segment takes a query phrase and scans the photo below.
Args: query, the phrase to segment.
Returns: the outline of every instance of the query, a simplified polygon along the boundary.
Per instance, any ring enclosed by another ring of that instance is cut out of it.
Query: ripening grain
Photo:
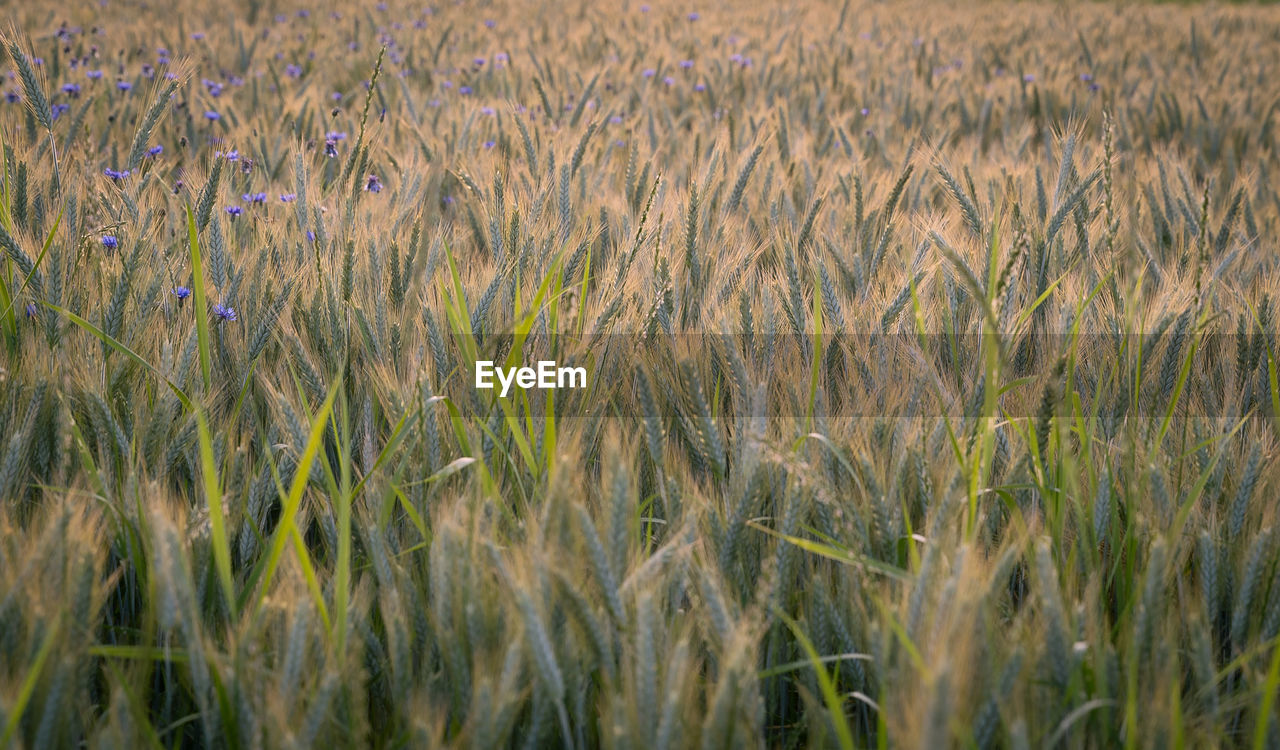
[[[539,4],[520,2],[298,4],[294,1],[5,5],[0,137],[0,747],[1150,747],[1280,747],[1279,377],[1280,225],[1280,11],[1272,7],[998,3],[960,11],[945,3]],[[491,373],[548,362],[586,374],[585,387],[476,389],[477,362]]]

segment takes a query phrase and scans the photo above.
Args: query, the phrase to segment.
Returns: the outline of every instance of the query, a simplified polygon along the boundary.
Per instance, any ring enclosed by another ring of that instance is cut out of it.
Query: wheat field
[[[3,3],[0,238],[0,747],[1132,748],[1280,747],[1280,540],[1277,532],[1280,249],[1280,7],[1246,5],[876,2],[737,3],[329,2],[20,3]],[[477,361],[580,365],[586,388],[477,390]]]

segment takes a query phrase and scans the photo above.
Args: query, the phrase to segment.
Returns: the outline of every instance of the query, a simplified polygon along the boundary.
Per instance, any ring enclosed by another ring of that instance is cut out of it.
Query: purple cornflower
[[[18,103],[21,99],[20,95],[14,91],[7,91],[4,96],[6,101],[9,103]]]
[[[210,96],[217,97],[222,93],[224,87],[222,83],[207,79],[202,79],[202,83],[206,88]]]
[[[694,64],[692,60],[681,60],[679,66],[683,69],[691,69]]]
[[[102,70],[90,70],[86,72],[86,77],[92,80],[98,80],[102,78],[103,74]]]
[[[869,109],[865,107],[864,107],[860,109],[860,112],[862,116],[867,116],[869,113]]]
[[[1080,80],[1086,82],[1093,81],[1093,76],[1088,72],[1080,74]]]
[[[368,192],[378,193],[383,189],[383,185],[380,179],[377,175],[372,174],[368,175],[364,190]]]
[[[463,85],[459,89],[459,93],[463,95],[468,95],[472,93],[472,87]]]
[[[483,145],[485,149],[492,149],[496,144],[494,140],[485,141]]]
[[[28,303],[25,308],[26,316],[28,318],[34,318],[37,312],[37,306],[33,303]]]
[[[118,248],[119,244],[118,238],[113,235],[104,235],[101,239],[101,243],[105,249],[112,250]]]
[[[221,119],[221,115],[217,111],[209,110],[204,113],[205,118],[210,121],[217,121]]]
[[[611,123],[616,124],[621,124],[623,121],[623,116],[615,114],[610,119]]]
[[[117,182],[130,176],[130,170],[117,170],[110,168],[104,168],[104,175]]]
[[[240,156],[240,152],[236,149],[232,149],[221,155],[227,160],[234,162],[239,160]]]
[[[700,17],[700,13],[696,12],[690,12],[687,17],[688,21],[693,22],[697,21]]]
[[[676,83],[675,79],[670,76],[666,76],[663,80],[665,85],[669,87]]]
[[[486,28],[492,29],[496,27],[496,20],[488,19],[483,22]]]
[[[205,38],[205,34],[202,32],[196,32],[191,35],[191,39],[196,41],[200,41]]]
[[[226,211],[233,219],[243,214],[243,210],[240,206],[236,205],[233,205],[226,207]]]
[[[70,110],[70,105],[65,103],[60,103],[52,105],[51,110],[52,119],[56,120],[64,113]]]
[[[706,90],[706,84],[700,82],[695,84],[694,90],[698,92],[702,92]]]
[[[190,289],[184,286],[179,286],[172,289],[172,293],[180,302],[188,298],[192,293]]]
[[[1024,74],[1022,78],[1023,82],[1028,83],[1034,82],[1035,77],[1032,73]]]
[[[290,203],[296,201],[296,195],[297,194],[293,193],[280,194],[280,201],[284,203]]]
[[[492,107],[486,106],[482,108],[481,113],[489,116],[493,116],[496,114],[496,110]]]
[[[326,140],[339,141],[345,140],[348,135],[346,132],[338,131],[331,131],[325,134]]]
[[[220,304],[215,304],[213,309],[214,315],[224,322],[237,321],[237,315],[234,308]]]
[[[62,92],[73,98],[78,98],[81,91],[81,87],[79,84],[71,83],[66,83],[61,88]]]
[[[306,237],[309,242],[315,242],[315,234],[313,230],[307,230]]]
[[[163,145],[156,145],[147,149],[147,154],[150,156],[155,157],[159,155],[163,152]]]
[[[338,156],[336,145],[336,142],[332,139],[326,139],[324,152],[327,158],[334,158]]]
[[[246,193],[242,195],[242,199],[248,203],[261,204],[265,203],[267,199],[267,194],[264,192],[260,192],[256,193]]]
[[[473,59],[473,64],[477,67],[482,67],[486,63],[486,59],[482,57],[477,57]]]
[[[291,63],[286,66],[285,71],[287,76],[293,78],[299,78],[302,73],[301,67],[295,64]]]
[[[644,78],[653,78],[656,74],[656,70],[651,68],[649,69],[645,69],[642,74]]]

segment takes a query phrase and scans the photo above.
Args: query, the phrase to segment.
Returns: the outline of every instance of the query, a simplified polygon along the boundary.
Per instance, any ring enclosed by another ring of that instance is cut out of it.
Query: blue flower
[[[33,303],[28,303],[25,308],[26,316],[28,318],[34,318],[37,312],[37,306]]]
[[[173,295],[180,301],[187,299],[192,293],[190,289],[184,286],[178,286],[171,290]]]
[[[348,136],[346,132],[338,131],[331,131],[326,134],[326,140],[338,141],[345,140]]]
[[[681,60],[679,66],[683,69],[691,69],[694,64],[692,60]]]
[[[485,149],[490,149],[496,145],[494,140],[487,140],[483,145]]]
[[[101,239],[101,243],[106,249],[111,250],[118,248],[119,244],[118,238],[113,235],[104,235]]]
[[[315,242],[316,238],[314,231],[310,230],[307,230],[306,237],[309,242]]]
[[[117,82],[117,88],[122,91],[127,92],[132,89],[132,83],[122,80]]]
[[[217,121],[221,119],[221,115],[217,111],[209,110],[204,113],[205,118],[210,121]]]
[[[90,70],[86,72],[87,79],[88,78],[91,80],[98,80],[102,78],[103,74],[102,70]]]
[[[147,149],[147,154],[150,156],[155,157],[159,155],[163,152],[163,145],[156,145]]]
[[[338,156],[338,154],[335,141],[331,139],[327,139],[325,143],[325,148],[324,152],[327,157],[334,158]]]
[[[19,94],[13,91],[7,91],[4,96],[6,101],[10,103],[17,103],[22,100]]]
[[[690,12],[687,17],[688,21],[693,22],[697,21],[700,17],[700,13],[696,12]]]
[[[656,70],[652,69],[645,69],[642,74],[644,78],[653,78],[656,74]]]
[[[104,168],[104,175],[113,180],[118,181],[129,177],[131,173],[130,170],[117,170],[109,168]]]
[[[459,89],[459,93],[463,95],[468,95],[472,93],[472,87],[463,85]]]
[[[66,83],[61,88],[62,92],[73,98],[77,98],[81,91],[81,85],[74,83]]]
[[[235,311],[232,307],[226,306],[219,304],[215,304],[213,309],[214,315],[224,322],[233,321],[237,321],[237,315]]]
[[[301,66],[291,63],[286,66],[285,71],[287,76],[293,78],[299,78],[302,74]]]
[[[288,203],[292,202],[296,200],[296,194],[292,193],[280,194],[280,201],[284,203]]]
[[[484,20],[484,24],[486,28],[492,29],[496,27],[496,21],[492,20],[493,19]]]
[[[364,189],[364,190],[369,192],[378,193],[383,189],[382,183],[377,175],[369,174]]]
[[[226,207],[226,211],[233,219],[243,214],[243,210],[239,205],[234,205]]]
[[[486,63],[486,59],[482,57],[477,57],[472,61],[476,67],[481,67]]]

